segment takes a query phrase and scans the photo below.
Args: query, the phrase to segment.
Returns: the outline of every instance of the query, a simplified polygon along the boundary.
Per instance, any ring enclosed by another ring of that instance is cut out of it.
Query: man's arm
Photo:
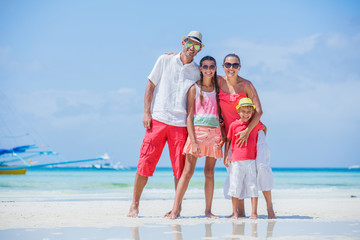
[[[155,85],[149,80],[146,87],[144,99],[144,111],[143,124],[145,128],[150,129],[151,127],[151,122],[152,118],[151,113],[151,105],[153,97],[154,89],[155,89]]]

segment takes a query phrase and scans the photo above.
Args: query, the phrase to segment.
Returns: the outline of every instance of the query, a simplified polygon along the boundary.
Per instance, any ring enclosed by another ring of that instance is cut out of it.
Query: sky
[[[142,125],[143,99],[147,78],[159,56],[167,52],[181,52],[181,38],[193,30],[202,31],[205,46],[195,59],[197,63],[204,55],[211,55],[217,59],[219,76],[224,74],[221,66],[224,56],[230,52],[240,55],[242,66],[239,75],[251,81],[257,90],[263,107],[262,121],[268,126],[267,142],[271,151],[271,166],[276,167],[346,167],[360,164],[360,45],[360,2],[323,0],[265,1],[147,1],[143,0],[125,1],[112,0],[100,1],[42,1],[0,0],[0,130],[0,148],[8,148],[32,141],[58,152],[70,160],[92,158],[108,153],[113,161],[119,161],[126,166],[136,166],[145,130]],[[170,166],[167,145],[157,166]],[[202,166],[204,159],[200,159],[197,166]],[[222,167],[222,160],[216,166]]]

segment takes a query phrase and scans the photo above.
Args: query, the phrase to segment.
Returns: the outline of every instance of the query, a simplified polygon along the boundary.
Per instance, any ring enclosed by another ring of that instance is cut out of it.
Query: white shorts
[[[257,181],[256,174],[256,164],[254,160],[246,160],[240,161],[231,162],[228,171],[228,176],[225,182],[224,189],[224,194],[225,198],[230,199],[233,197],[241,199],[253,197],[258,197]]]
[[[256,163],[257,173],[257,182],[258,190],[263,191],[268,191],[272,190],[273,186],[273,175],[272,170],[270,166],[270,151],[268,145],[267,145],[265,140],[266,138],[263,130],[262,130],[258,132],[257,153]]]

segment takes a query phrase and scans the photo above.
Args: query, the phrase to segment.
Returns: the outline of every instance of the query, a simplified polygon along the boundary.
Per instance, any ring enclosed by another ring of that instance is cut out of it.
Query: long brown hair
[[[212,83],[215,89],[216,95],[217,106],[218,110],[219,118],[222,119],[221,111],[220,107],[219,94],[219,88],[217,78],[217,72],[215,71],[214,75],[211,80]],[[200,72],[200,100],[201,106],[203,103],[202,87],[203,85],[203,75],[201,71]],[[200,61],[200,68],[203,64],[203,62],[207,60],[212,61],[215,63],[215,67],[216,65],[216,61],[213,57],[209,56],[204,56]]]

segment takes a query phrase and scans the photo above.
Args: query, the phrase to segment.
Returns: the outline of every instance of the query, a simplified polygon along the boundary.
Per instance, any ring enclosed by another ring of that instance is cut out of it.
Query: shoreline
[[[204,200],[184,199],[182,206],[181,218],[173,220],[162,218],[164,214],[171,209],[173,200],[141,200],[139,218],[131,218],[125,217],[132,201],[128,200],[120,200],[38,201],[0,201],[0,239],[7,239],[120,239],[151,239],[155,240],[162,239],[262,239],[270,238],[275,239],[317,239],[360,239],[360,198],[330,198],[328,199],[275,199],[273,202],[277,219],[268,221],[264,200],[260,198],[258,208],[258,220],[251,220],[245,217],[234,220],[226,217],[231,213],[231,201],[224,199],[214,199],[212,212],[221,218],[217,219],[204,218]],[[250,201],[245,200],[245,209],[248,217],[251,207]]]
[[[83,201],[85,200],[73,201],[23,201],[19,202],[3,201],[0,204],[0,230],[20,228],[44,228],[79,227],[103,227],[140,226],[146,224],[169,224],[192,225],[201,224],[209,222],[219,223],[230,222],[251,222],[272,221],[267,219],[266,207],[263,199],[259,199],[258,210],[259,219],[255,220],[240,218],[237,220],[233,220],[226,218],[231,212],[231,201],[224,199],[214,199],[212,212],[221,218],[217,219],[209,219],[204,217],[204,200],[185,199],[183,202],[181,216],[179,219],[171,220],[163,217],[164,214],[172,208],[172,200],[141,200],[140,205],[139,218],[131,218],[125,217],[132,201],[126,200],[109,200],[103,201],[99,200]],[[287,221],[334,222],[344,221],[351,222],[355,222],[360,221],[360,198],[353,198],[345,199],[335,198],[333,199],[276,199],[273,201],[275,212],[277,216],[276,222]],[[245,200],[245,210],[249,215],[251,206],[250,201]]]

